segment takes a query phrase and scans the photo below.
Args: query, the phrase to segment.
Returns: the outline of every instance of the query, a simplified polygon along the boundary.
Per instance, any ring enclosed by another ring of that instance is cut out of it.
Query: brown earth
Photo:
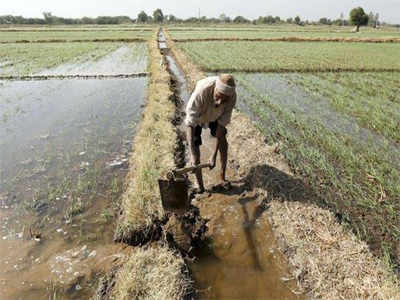
[[[228,299],[232,298],[247,299],[303,299],[296,287],[296,282],[290,275],[286,260],[278,249],[265,212],[268,208],[267,200],[264,195],[252,187],[251,179],[239,175],[237,161],[230,159],[227,171],[227,177],[231,182],[232,188],[226,189],[217,184],[219,167],[212,171],[203,172],[206,186],[211,192],[196,198],[192,203],[199,208],[201,217],[209,220],[207,234],[211,241],[211,249],[200,251],[198,261],[191,265],[195,281],[199,290],[200,298],[209,299]],[[203,133],[203,145],[201,150],[202,162],[207,162],[211,155],[213,142],[211,137],[207,133]]]

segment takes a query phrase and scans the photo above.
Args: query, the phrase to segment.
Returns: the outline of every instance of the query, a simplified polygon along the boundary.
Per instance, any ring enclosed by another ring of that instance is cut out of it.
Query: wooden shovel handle
[[[178,169],[174,170],[174,173],[177,175],[181,175],[198,169],[202,169],[205,168],[210,167],[210,164],[208,163],[205,163],[201,164],[194,166]]]

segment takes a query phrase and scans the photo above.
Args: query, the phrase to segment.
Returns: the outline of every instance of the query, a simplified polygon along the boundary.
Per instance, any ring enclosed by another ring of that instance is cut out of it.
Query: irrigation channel
[[[98,276],[112,266],[112,262],[123,254],[122,246],[113,243],[114,217],[118,210],[117,203],[123,189],[133,137],[137,123],[140,119],[147,88],[147,78],[109,78],[102,80],[76,80],[0,81],[0,278],[0,299],[88,299],[97,287]],[[126,55],[126,48],[122,47],[99,64],[101,70],[106,70],[108,64],[112,71],[118,69],[117,65],[127,63],[117,55]],[[130,71],[138,67],[137,63],[130,68],[126,67],[123,71]],[[97,71],[91,65],[87,75]],[[70,65],[63,70],[73,70]],[[56,74],[63,68],[58,68]]]
[[[212,187],[210,193],[192,200],[192,204],[198,208],[202,218],[208,219],[208,236],[211,242],[205,247],[195,251],[196,258],[190,266],[198,293],[200,299],[303,299],[294,293],[295,287],[295,282],[289,278],[287,264],[282,255],[277,249],[274,237],[269,223],[263,213],[268,207],[256,193],[239,179],[232,168],[228,166],[227,172],[228,178],[232,180],[232,190],[219,189],[216,170],[207,170],[203,171],[206,187]],[[188,86],[185,76],[172,54],[168,50],[162,30],[159,37],[160,46],[165,56],[172,77],[176,83],[178,97],[185,103],[189,100]],[[207,129],[203,132],[202,161],[206,162],[210,156],[212,142]]]

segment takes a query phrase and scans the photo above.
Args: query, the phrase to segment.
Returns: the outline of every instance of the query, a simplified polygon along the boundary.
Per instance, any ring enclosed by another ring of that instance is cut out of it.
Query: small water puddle
[[[267,208],[253,192],[237,195],[214,194],[210,197],[196,201],[195,205],[199,207],[201,215],[205,218],[210,220],[208,224],[211,241],[210,249],[203,249],[199,256],[199,261],[191,266],[202,299],[301,299],[291,291],[295,289],[295,282],[288,274],[287,263],[276,247],[274,239],[270,226],[263,213]]]

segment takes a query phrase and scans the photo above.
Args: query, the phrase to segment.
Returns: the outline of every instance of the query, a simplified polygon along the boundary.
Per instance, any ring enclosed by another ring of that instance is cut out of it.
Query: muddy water
[[[3,115],[0,128],[0,299],[77,299],[86,299],[93,293],[99,274],[111,265],[111,261],[123,254],[123,250],[112,243],[114,217],[118,208],[116,204],[123,190],[123,181],[128,169],[128,159],[136,124],[140,119],[147,83],[147,78],[134,79],[38,81],[22,82],[2,82],[0,89],[0,111]]]
[[[263,213],[267,207],[262,203],[262,199],[253,191],[246,191],[239,183],[235,183],[233,189],[227,193],[212,192],[209,196],[194,200],[192,204],[199,208],[202,217],[210,220],[208,224],[209,230],[210,243],[208,247],[199,250],[197,254],[197,260],[190,266],[193,274],[200,299],[302,299],[292,291],[295,290],[295,282],[288,275],[287,264],[278,252],[271,229]],[[166,57],[172,75],[177,79],[180,98],[186,103],[189,98],[187,84],[183,73],[172,56],[167,53]],[[202,161],[206,162],[211,153],[213,142],[207,133],[203,133]],[[203,171],[206,187],[210,188],[217,183],[217,172]],[[230,180],[237,180],[235,172],[228,167],[227,173]]]
[[[147,67],[147,43],[132,43],[130,44],[126,44],[96,61],[92,61],[90,60],[80,64],[69,63],[53,68],[55,69],[45,70],[37,75],[96,75],[100,74],[105,75],[109,75],[130,74],[134,73],[145,72]]]

